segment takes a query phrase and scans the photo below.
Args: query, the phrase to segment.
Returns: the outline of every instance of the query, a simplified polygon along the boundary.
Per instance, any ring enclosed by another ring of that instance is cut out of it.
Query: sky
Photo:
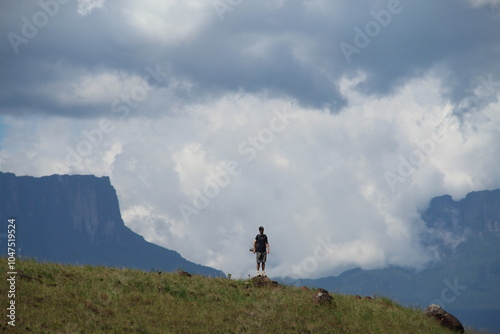
[[[109,176],[117,192],[124,223],[147,240],[177,251],[190,261],[214,267],[239,278],[255,272],[255,257],[249,250],[261,224],[271,242],[266,271],[269,276],[311,277],[335,275],[352,268],[370,269],[396,265],[419,270],[440,259],[436,248],[425,241],[432,232],[419,218],[432,197],[448,194],[459,200],[470,191],[500,188],[500,101],[500,0],[358,0],[354,1],[142,0],[56,0],[22,1],[8,0],[0,2],[0,171],[21,175],[86,174]],[[464,236],[443,234],[450,245]]]

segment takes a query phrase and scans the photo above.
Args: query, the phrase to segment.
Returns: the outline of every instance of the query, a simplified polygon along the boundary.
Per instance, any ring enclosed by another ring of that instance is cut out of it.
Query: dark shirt
[[[268,239],[266,235],[264,234],[259,234],[255,237],[256,243],[256,252],[266,252],[266,244],[268,243]]]

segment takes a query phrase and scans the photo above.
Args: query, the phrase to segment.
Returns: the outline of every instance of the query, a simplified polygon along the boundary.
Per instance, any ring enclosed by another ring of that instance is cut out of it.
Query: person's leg
[[[267,258],[267,255],[265,251],[262,256],[262,264],[261,262],[262,266],[262,276],[266,276],[265,270],[265,266]]]
[[[256,266],[257,276],[261,275],[260,274],[259,269],[260,271],[260,264],[259,253],[256,253],[256,259],[257,263]]]

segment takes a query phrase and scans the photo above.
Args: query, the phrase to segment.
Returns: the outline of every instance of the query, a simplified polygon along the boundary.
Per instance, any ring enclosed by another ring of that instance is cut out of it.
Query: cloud
[[[94,9],[102,8],[103,7],[106,0],[78,0],[78,13],[83,16],[89,15]]]
[[[339,4],[317,1],[299,3],[287,1],[273,7],[264,1],[244,2],[226,12],[222,22],[210,2],[173,1],[151,1],[106,2],[102,9],[83,16],[79,14],[85,8],[85,13],[104,4],[100,2],[80,2],[78,9],[72,4],[60,4],[48,14],[45,7],[14,3],[4,6],[9,15],[1,24],[2,31],[15,34],[24,40],[19,44],[8,39],[2,40],[2,58],[5,65],[1,70],[2,114],[35,113],[68,115],[72,117],[92,117],[108,113],[107,108],[96,107],[91,98],[85,106],[84,98],[79,105],[61,107],[53,96],[57,91],[40,92],[38,86],[53,85],[71,86],[75,79],[72,74],[78,72],[80,76],[95,77],[116,73],[142,77],[147,66],[161,65],[169,72],[172,80],[189,84],[173,90],[176,103],[208,103],[212,99],[218,100],[228,92],[258,94],[295,100],[304,107],[325,108],[334,113],[341,112],[346,105],[346,100],[339,90],[338,81],[361,70],[367,77],[356,89],[368,94],[382,95],[391,94],[401,85],[429,70],[440,66],[451,98],[455,104],[473,89],[475,78],[486,73],[498,73],[498,31],[500,23],[495,10],[489,7],[472,7],[463,2],[456,3],[428,1],[413,2],[401,0],[394,9],[388,5],[395,2],[366,2]],[[359,49],[347,59],[341,48],[343,42]],[[36,104],[28,107],[26,102]],[[375,29],[367,34],[366,29]]]
[[[488,5],[495,6],[499,6],[500,5],[500,1],[498,0],[468,0],[470,4],[471,4],[475,7],[487,6]]]
[[[189,1],[168,1],[160,2],[156,0],[147,0],[139,3],[132,1],[128,1],[127,5],[122,9],[124,19],[141,39],[145,39],[149,43],[158,45],[160,42],[163,46],[182,42],[187,42],[199,34],[206,26],[213,14],[210,2]]]
[[[338,85],[350,105],[344,113],[333,115],[323,110],[303,108],[284,99],[270,99],[257,95],[228,95],[208,105],[184,106],[176,116],[118,118],[106,120],[113,123],[113,131],[94,137],[94,143],[84,134],[99,128],[99,121],[89,120],[75,122],[68,118],[28,119],[6,118],[9,129],[1,153],[2,170],[24,174],[45,175],[54,173],[54,160],[61,172],[109,175],[117,190],[126,224],[149,240],[178,251],[189,259],[218,268],[242,277],[253,268],[253,256],[248,250],[259,225],[264,225],[271,244],[269,274],[314,277],[335,274],[352,267],[375,268],[393,264],[420,268],[433,258],[432,250],[424,247],[419,239],[425,229],[419,215],[433,196],[449,193],[458,198],[473,190],[498,187],[500,180],[495,172],[500,154],[497,147],[499,118],[489,112],[498,108],[498,104],[471,115],[461,123],[453,114],[451,103],[443,92],[442,81],[431,72],[400,88],[394,96],[378,98],[361,94],[355,89],[364,76],[343,79]],[[403,158],[416,170],[410,175],[404,175],[392,188],[385,175],[386,171],[397,174]],[[83,141],[91,143],[91,152],[81,156],[79,162],[65,166],[69,148],[76,151]],[[274,121],[275,133],[271,135],[271,121],[279,110],[290,114],[287,124]],[[235,162],[240,171],[217,180],[231,162]],[[180,205],[189,205],[197,213],[183,214]],[[433,145],[422,148],[432,138],[439,138]],[[412,156],[423,156],[422,160],[412,160]]]
[[[253,269],[253,256],[248,250],[260,224],[265,226],[271,243],[268,274],[316,277],[339,273],[351,267],[375,268],[393,264],[419,268],[434,258],[433,251],[419,240],[426,229],[418,215],[431,197],[447,193],[459,198],[473,190],[498,188],[499,184],[498,94],[500,90],[498,52],[500,24],[495,7],[443,1],[357,2],[335,3],[317,0],[305,2],[243,2],[219,15],[210,2],[164,1],[87,3],[87,14],[75,2],[52,7],[51,16],[39,3],[3,2],[0,28],[7,37],[16,34],[26,40],[17,45],[8,38],[2,39],[0,72],[2,131],[0,150],[0,170],[38,176],[59,173],[109,175],[117,191],[125,223],[151,241],[180,252],[185,258],[242,276]],[[357,48],[348,61],[340,46],[344,42]]]

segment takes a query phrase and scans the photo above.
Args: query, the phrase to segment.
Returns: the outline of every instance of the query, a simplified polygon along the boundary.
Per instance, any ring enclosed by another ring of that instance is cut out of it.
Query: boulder
[[[355,295],[354,298],[359,300],[363,299],[368,300],[373,300],[373,298],[369,296],[362,297],[359,295]]]
[[[331,304],[333,302],[333,298],[326,289],[318,289],[316,294],[314,297],[314,301],[316,304],[323,305]]]
[[[186,277],[190,277],[193,276],[189,273],[185,271],[181,271],[183,270],[179,271],[178,270],[178,274],[181,276]]]
[[[257,276],[258,277],[253,277],[251,280],[254,286],[257,287],[279,287],[279,285],[277,281],[273,281],[271,280],[267,277]]]
[[[431,304],[422,312],[426,315],[432,317],[439,322],[441,326],[448,328],[456,332],[463,333],[465,332],[464,327],[456,317],[449,313],[448,313],[437,304]]]

